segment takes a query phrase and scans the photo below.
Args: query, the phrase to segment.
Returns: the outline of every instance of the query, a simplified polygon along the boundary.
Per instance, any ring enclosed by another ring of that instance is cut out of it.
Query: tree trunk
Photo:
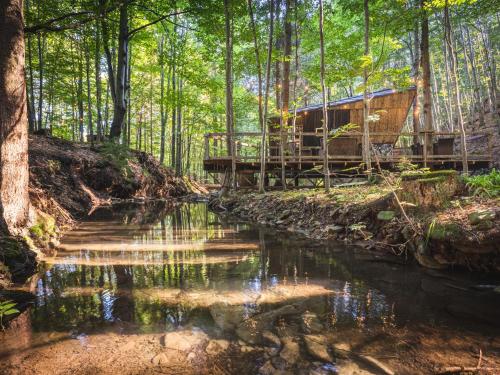
[[[322,126],[323,134],[323,161],[324,183],[325,189],[327,193],[330,188],[330,176],[328,162],[328,116],[327,103],[325,83],[325,70],[324,47],[324,39],[323,26],[324,22],[323,5],[323,1],[319,0],[319,23],[320,45],[320,64],[321,86],[322,92],[323,114],[323,122]]]
[[[227,141],[228,154],[231,156],[231,184],[234,189],[236,188],[236,169],[234,129],[233,104],[233,66],[232,62],[233,54],[233,31],[232,24],[233,20],[232,15],[232,0],[224,0],[225,28],[226,51],[225,62],[226,95],[226,130],[228,134]]]
[[[420,131],[420,104],[419,100],[420,82],[420,40],[418,22],[415,22],[415,29],[413,33],[414,40],[413,67],[413,76],[414,84],[416,88],[416,93],[413,104],[412,111],[412,118],[413,132],[415,133],[413,137],[413,145],[416,146],[419,144],[419,138],[418,134]]]
[[[177,117],[176,113],[177,109],[177,95],[176,82],[177,78],[176,69],[176,47],[174,42],[173,51],[172,74],[172,110],[171,133],[171,156],[170,165],[173,170],[175,168],[176,152],[176,123]],[[174,25],[174,35],[176,35],[176,29]]]
[[[100,30],[100,25],[98,19],[95,26],[96,27],[95,46],[95,74],[96,96],[97,122],[96,124],[97,132],[97,141],[100,142],[102,138],[103,134],[102,129],[102,107],[101,109],[102,101],[102,93],[100,68],[101,56],[100,37],[101,39]]]
[[[92,147],[94,146],[94,142],[93,135],[94,134],[93,129],[92,108],[91,87],[90,80],[91,82],[90,69],[91,64],[90,59],[90,48],[88,43],[84,41],[85,45],[86,53],[86,70],[87,90],[87,94],[88,116],[88,130],[90,138],[90,142]]]
[[[424,128],[425,132],[424,139],[424,165],[427,166],[427,156],[432,154],[433,150],[432,137],[433,126],[432,111],[432,101],[431,86],[430,67],[429,44],[429,24],[427,12],[425,9],[426,0],[421,0],[421,10],[422,14],[421,25],[422,29],[421,34],[421,56],[423,88],[423,96]]]
[[[450,19],[449,17],[448,0],[445,0],[444,14],[445,28],[445,37],[450,57],[451,67],[451,74],[452,88],[456,106],[457,118],[461,136],[461,149],[463,169],[463,174],[468,175],[468,160],[467,153],[466,136],[461,106],[461,94],[459,85],[458,85],[456,61],[454,57],[454,47],[452,41],[452,33]]]
[[[27,50],[29,78],[29,82],[28,87],[29,87],[28,113],[29,128],[30,132],[34,132],[37,128],[34,91],[33,73],[32,52],[32,38],[30,34],[28,34],[27,39],[28,48]],[[27,11],[29,14],[30,5],[29,0],[26,0],[26,7]]]
[[[368,86],[369,68],[366,63],[363,70],[363,157],[368,175],[370,175],[372,170],[370,146],[369,109]],[[369,21],[369,7],[368,0],[364,0],[364,52],[365,56],[370,56],[370,51],[369,40],[370,36]]]
[[[125,123],[126,109],[127,111],[126,94],[127,89],[126,84],[126,80],[128,60],[128,8],[127,1],[120,6],[120,18],[118,44],[118,59],[116,75],[116,82],[115,86],[116,90],[116,99],[114,103],[114,110],[113,119],[110,131],[110,137],[116,141],[120,138]]]
[[[267,115],[268,117],[268,108],[270,89],[270,77],[271,73],[272,53],[273,40],[274,26],[274,0],[270,0],[270,25],[267,56],[266,67],[265,99],[264,97],[264,112],[263,116],[264,120],[264,125],[262,129],[261,145],[261,152],[260,159],[261,163],[260,170],[259,191],[264,193],[265,182],[265,178],[267,146],[267,135],[266,135],[268,128]]]
[[[39,87],[38,110],[38,119],[37,121],[38,129],[44,128],[43,123],[43,92],[44,70],[44,56],[43,52],[45,45],[45,36],[43,36],[39,33],[37,36],[38,46],[39,70]]]
[[[177,113],[176,146],[176,153],[175,172],[178,177],[182,175],[182,132],[181,134],[182,128],[182,96],[183,82],[181,78],[178,78],[178,90]]]
[[[17,233],[28,223],[29,209],[28,182],[29,175],[28,166],[28,126],[25,77],[24,73],[25,59],[23,0],[2,0],[0,4],[0,62],[0,226],[12,233]]]
[[[83,69],[82,56],[80,52],[79,65],[78,69],[79,71],[77,90],[78,105],[79,115],[78,121],[79,127],[79,140],[82,144],[84,141],[83,132],[84,134],[84,116],[83,93]]]

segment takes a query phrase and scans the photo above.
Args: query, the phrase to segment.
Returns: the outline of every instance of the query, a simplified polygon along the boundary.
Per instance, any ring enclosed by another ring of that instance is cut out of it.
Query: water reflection
[[[40,270],[34,304],[17,319],[12,332],[0,337],[0,359],[10,357],[0,365],[10,366],[8,374],[16,373],[23,362],[26,369],[53,363],[57,370],[71,354],[75,368],[101,365],[103,356],[110,356],[108,362],[115,365],[114,357],[125,347],[133,351],[120,357],[123,373],[149,373],[149,367],[166,359],[157,355],[172,354],[159,346],[165,332],[183,332],[186,338],[201,329],[209,338],[226,339],[239,348],[230,367],[224,373],[256,373],[263,364],[263,353],[246,361],[241,359],[249,343],[263,348],[263,331],[279,334],[282,344],[289,335],[300,341],[303,355],[305,335],[320,332],[329,340],[342,340],[341,345],[369,343],[382,359],[401,342],[400,334],[418,334],[422,327],[450,327],[463,330],[471,313],[489,325],[481,326],[471,320],[470,327],[475,332],[481,329],[494,334],[500,309],[500,297],[489,289],[476,291],[471,287],[480,281],[455,278],[444,274],[430,275],[417,268],[390,263],[372,262],[365,252],[335,244],[325,245],[245,224],[225,221],[207,210],[204,204],[147,204],[99,209],[90,219],[64,237],[57,255],[47,260]],[[191,374],[206,368],[208,345],[199,348],[200,363]],[[115,367],[102,367],[103,373],[119,373]],[[246,363],[254,366],[240,371],[235,367]],[[386,332],[392,332],[394,340],[387,340]],[[485,342],[484,336],[477,336],[475,342]],[[186,364],[187,351],[179,362]],[[53,373],[44,368],[37,373]],[[314,363],[304,364],[309,369]],[[169,357],[170,364],[176,361]]]
[[[202,204],[186,204],[169,207],[149,205],[98,210],[91,219],[63,238],[58,255],[48,260],[38,282],[36,305],[31,311],[33,330],[82,330],[94,328],[116,321],[132,323],[135,328],[143,330],[163,330],[166,326],[186,324],[194,320],[203,321],[205,326],[214,325],[209,309],[215,303],[224,301],[233,305],[247,305],[263,311],[282,305],[305,300],[310,301],[309,309],[317,311],[331,325],[368,325],[394,322],[395,318],[393,306],[382,293],[353,278],[346,266],[323,248],[312,248],[306,243],[299,243],[292,239],[279,239],[273,234],[241,224],[223,222]]]

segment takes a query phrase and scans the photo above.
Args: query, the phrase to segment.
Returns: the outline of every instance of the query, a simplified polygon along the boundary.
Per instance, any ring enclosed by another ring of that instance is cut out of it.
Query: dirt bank
[[[31,224],[22,238],[15,238],[0,234],[0,288],[7,285],[10,279],[20,282],[33,273],[36,260],[36,253],[29,249],[40,249],[41,253],[47,253],[57,246],[60,233],[72,227],[97,206],[111,204],[116,201],[134,199],[165,199],[183,197],[193,194],[206,194],[206,190],[195,182],[185,177],[176,177],[172,170],[163,166],[152,156],[143,152],[131,151],[119,145],[105,144],[92,148],[88,145],[79,144],[51,137],[31,135],[29,141],[30,186],[31,214]]]
[[[384,184],[335,187],[328,194],[321,190],[298,190],[260,193],[250,192],[237,192],[220,199],[212,200],[211,205],[215,210],[223,211],[258,223],[275,227],[281,230],[300,233],[310,238],[322,240],[337,240],[358,245],[382,255],[397,255],[406,260],[416,258],[421,265],[437,269],[456,267],[500,273],[500,208],[499,199],[488,199],[463,195],[463,187],[453,173],[436,173],[421,179],[408,178],[397,191],[398,203],[390,187]]]

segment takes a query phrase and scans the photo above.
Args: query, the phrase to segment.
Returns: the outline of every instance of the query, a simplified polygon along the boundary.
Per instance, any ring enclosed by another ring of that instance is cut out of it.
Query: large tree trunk
[[[126,80],[128,60],[128,44],[129,40],[128,29],[128,7],[126,2],[120,6],[120,19],[118,43],[118,59],[116,75],[116,81],[115,85],[116,91],[116,99],[114,103],[114,110],[113,119],[110,131],[110,137],[115,140],[119,139],[125,123],[126,111],[127,110],[126,95],[127,89],[126,84]]]
[[[432,102],[430,68],[429,43],[429,24],[427,12],[425,9],[426,0],[421,0],[422,21],[421,28],[422,26],[421,39],[421,56],[423,92],[424,101],[423,105],[425,138],[424,143],[424,163],[427,164],[427,156],[432,155],[433,150],[432,137],[433,126],[432,109]]]
[[[23,16],[23,0],[1,0],[0,5],[0,64],[0,225],[14,234],[28,223],[29,214],[28,177],[28,126],[25,79],[24,71],[25,61],[24,27]]]
[[[264,193],[265,180],[265,176],[267,149],[267,138],[266,134],[268,129],[268,124],[267,120],[270,89],[270,78],[271,72],[272,52],[273,41],[274,25],[274,0],[270,0],[270,25],[268,46],[266,66],[266,82],[265,87],[264,110],[263,119],[264,117],[264,125],[262,129],[261,146],[261,155],[260,162],[261,160],[260,172],[259,191]]]
[[[319,2],[319,10],[320,14],[319,19],[320,48],[320,68],[322,96],[323,110],[323,122],[322,126],[323,130],[323,161],[324,183],[326,192],[328,192],[330,188],[330,176],[328,162],[328,118],[327,103],[325,83],[325,70],[324,47],[324,39],[323,26],[324,22],[323,7],[323,1],[321,0]]]

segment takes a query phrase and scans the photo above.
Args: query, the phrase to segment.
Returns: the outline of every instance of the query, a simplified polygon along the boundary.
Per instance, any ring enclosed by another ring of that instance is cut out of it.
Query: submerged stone
[[[216,355],[228,349],[230,344],[229,341],[221,339],[217,340],[213,339],[215,340],[210,340],[205,350],[207,354],[212,355]]]
[[[323,331],[324,330],[324,326],[323,325],[316,314],[308,311],[307,311],[301,315],[301,324],[302,330],[306,333],[319,333]]]
[[[322,335],[305,335],[304,340],[308,353],[313,357],[321,361],[326,362],[333,362],[333,360],[327,349],[327,342],[326,338]]]
[[[208,337],[203,331],[199,330],[184,330],[178,331],[170,332],[164,335],[160,340],[162,345],[167,349],[182,351],[189,351],[195,347],[200,346],[208,341]]]
[[[292,365],[296,363],[297,362],[299,358],[300,352],[299,344],[292,339],[290,338],[285,338],[287,339],[283,339],[283,348],[280,353],[280,357],[285,360],[288,364]]]

